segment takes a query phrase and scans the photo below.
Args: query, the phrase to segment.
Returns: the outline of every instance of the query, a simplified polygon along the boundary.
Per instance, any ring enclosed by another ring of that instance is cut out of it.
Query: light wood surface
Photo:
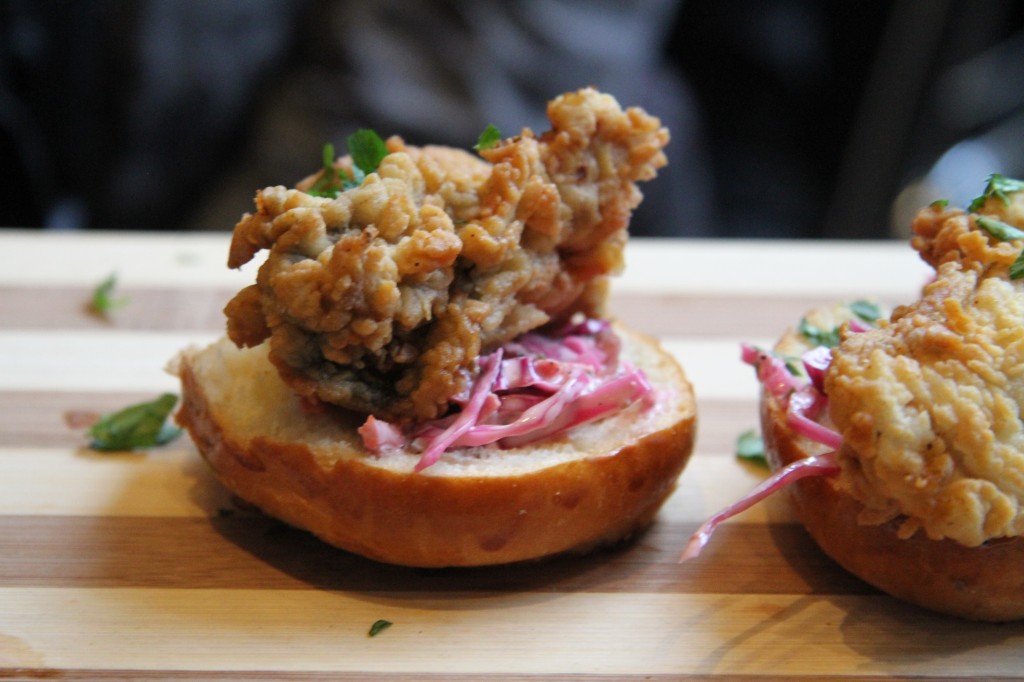
[[[0,678],[97,680],[544,679],[831,680],[1024,678],[1024,624],[983,625],[936,616],[889,599],[844,573],[821,555],[779,500],[760,505],[721,528],[703,557],[682,566],[676,561],[689,535],[702,520],[755,485],[765,473],[734,458],[735,438],[756,424],[756,386],[751,370],[739,362],[739,342],[768,343],[812,305],[870,295],[894,304],[912,298],[928,271],[903,243],[666,241],[633,239],[626,272],[614,285],[612,308],[618,317],[660,337],[687,367],[699,398],[700,424],[696,453],[654,527],[631,544],[593,555],[489,569],[424,571],[382,566],[333,549],[296,530],[237,506],[206,470],[188,440],[130,455],[89,452],[82,431],[64,423],[72,410],[106,412],[177,387],[163,367],[181,346],[210,340],[223,330],[222,306],[255,272],[226,270],[227,235],[77,234],[0,230]],[[113,271],[130,303],[105,321],[84,312],[93,287]],[[394,624],[373,638],[366,633],[379,618]]]

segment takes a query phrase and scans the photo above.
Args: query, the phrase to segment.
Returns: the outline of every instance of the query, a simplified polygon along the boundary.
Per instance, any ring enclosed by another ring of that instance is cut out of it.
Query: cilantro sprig
[[[862,299],[853,301],[847,306],[851,312],[865,322],[870,324],[874,324],[884,316],[882,309],[877,303]]]
[[[125,296],[115,297],[114,292],[117,286],[117,278],[116,273],[112,273],[95,287],[92,293],[89,306],[90,311],[101,316],[106,316],[115,310],[123,307],[128,304],[130,299]]]
[[[501,141],[502,135],[499,129],[492,124],[490,124],[480,133],[477,143],[473,146],[477,151],[481,151],[495,147]]]
[[[830,348],[840,345],[839,327],[828,330],[822,329],[810,322],[804,317],[800,321],[796,330],[814,345],[825,346]]]
[[[323,172],[307,192],[314,196],[335,198],[343,191],[361,185],[367,175],[376,171],[380,163],[388,154],[386,143],[376,132],[370,129],[360,129],[347,137],[346,142],[348,152],[352,159],[353,167],[351,174],[335,166],[335,149],[333,144],[327,142],[322,151],[322,160]]]
[[[1024,231],[1021,230],[1005,222],[987,216],[979,215],[975,217],[976,224],[999,241],[1010,241],[1024,238]]]
[[[116,412],[104,416],[89,429],[92,449],[104,451],[121,451],[162,445],[176,438],[182,433],[181,429],[169,424],[167,420],[179,398],[174,394],[166,393],[151,401],[134,404]]]
[[[1024,181],[1006,177],[1000,174],[992,174],[988,177],[986,186],[982,194],[974,199],[970,204],[968,208],[969,212],[976,212],[981,209],[989,197],[995,197],[1001,200],[1004,205],[1009,205],[1009,194],[1024,191]]]
[[[740,434],[737,439],[736,446],[736,455],[738,458],[760,466],[768,467],[769,465],[766,455],[763,439],[757,432],[752,429]]]
[[[367,633],[368,637],[374,637],[391,626],[393,622],[383,619],[379,619],[372,624]]]
[[[984,205],[989,198],[994,197],[998,198],[1004,205],[1008,206],[1010,202],[1009,194],[1024,191],[1024,181],[1006,177],[1000,174],[993,174],[989,176],[983,194],[973,200],[969,206],[969,211],[976,214]],[[975,215],[975,224],[998,241],[1011,241],[1024,239],[1024,231],[1003,221],[984,215]],[[1009,268],[1009,277],[1014,280],[1024,278],[1024,250],[1022,250]]]
[[[840,325],[830,329],[823,329],[815,325],[804,316],[798,324],[797,331],[805,337],[811,344],[833,348],[838,346],[841,340],[840,335]],[[864,322],[874,326],[884,315],[880,305],[867,300],[860,299],[851,302],[846,305],[852,314]]]

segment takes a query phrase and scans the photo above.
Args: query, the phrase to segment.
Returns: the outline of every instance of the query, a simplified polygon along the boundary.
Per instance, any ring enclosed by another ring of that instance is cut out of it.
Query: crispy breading
[[[528,130],[476,155],[444,147],[411,147],[398,138],[387,140],[389,154],[361,185],[330,199],[306,194],[316,175],[292,189],[269,187],[256,194],[256,213],[246,215],[235,228],[229,259],[231,268],[247,263],[260,249],[270,249],[254,285],[241,291],[226,307],[229,337],[239,346],[252,346],[270,337],[271,358],[287,382],[301,395],[390,419],[429,419],[445,414],[477,370],[477,356],[525,332],[578,313],[601,314],[607,277],[620,270],[629,216],[641,199],[637,181],[652,179],[666,160],[663,151],[669,134],[655,118],[634,107],[624,111],[612,97],[589,88],[557,97],[548,107],[552,130],[538,137]],[[352,167],[347,157],[339,166]]]
[[[950,538],[966,546],[977,546],[991,539],[1024,534],[1024,426],[1020,417],[1024,398],[1024,282],[1010,279],[1007,270],[1020,251],[1021,242],[998,241],[977,226],[975,215],[934,205],[922,211],[914,222],[914,245],[926,260],[937,267],[935,279],[925,287],[921,300],[895,310],[890,322],[877,330],[845,335],[825,378],[831,417],[845,439],[840,455],[843,483],[865,506],[862,522],[879,524],[897,518],[905,537],[921,529],[931,538]],[[979,210],[1002,221],[1024,227],[1018,198],[1008,204],[991,199]]]

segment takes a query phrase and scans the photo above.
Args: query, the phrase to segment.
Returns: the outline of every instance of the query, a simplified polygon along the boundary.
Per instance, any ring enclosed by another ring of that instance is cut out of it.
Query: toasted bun
[[[823,551],[849,572],[890,595],[935,611],[975,620],[1004,621],[1024,618],[1024,542],[1019,538],[994,541],[972,548],[948,539],[933,541],[920,532],[905,540],[897,536],[900,519],[881,525],[863,525],[857,521],[862,505],[840,488],[832,477],[810,477],[788,487],[794,513]],[[788,426],[784,404],[766,391],[761,392],[760,413],[766,453],[773,468],[778,469],[797,460],[825,451],[824,447],[799,436]],[[778,346],[792,348],[795,341],[791,334]]]
[[[620,540],[648,525],[674,485],[693,449],[697,410],[690,384],[678,364],[652,340],[617,326],[623,342],[623,357],[644,369],[660,396],[654,408],[635,405],[605,420],[576,427],[561,437],[507,450],[489,446],[448,451],[439,462],[416,474],[417,453],[391,453],[376,457],[365,450],[355,430],[362,419],[308,411],[284,384],[267,358],[265,346],[240,350],[225,338],[203,349],[183,351],[176,364],[184,392],[177,420],[185,427],[220,480],[241,498],[289,524],[309,530],[332,545],[384,562],[425,567],[488,565],[528,560],[563,552],[579,552]]]

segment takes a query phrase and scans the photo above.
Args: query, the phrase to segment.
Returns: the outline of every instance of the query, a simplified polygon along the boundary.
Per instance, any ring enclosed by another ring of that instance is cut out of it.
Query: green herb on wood
[[[90,303],[90,310],[98,315],[105,316],[117,309],[123,307],[129,303],[129,297],[115,297],[114,293],[117,286],[117,275],[112,273],[95,287],[93,291]]]
[[[90,428],[89,434],[92,439],[91,445],[93,449],[105,451],[121,451],[163,445],[181,435],[182,430],[166,422],[178,399],[176,395],[167,393],[160,396],[152,401],[135,404],[116,412],[104,416]]]
[[[368,637],[373,637],[390,627],[393,623],[387,620],[379,619],[372,624],[368,632]]]
[[[753,430],[744,431],[737,439],[736,450],[736,457],[760,466],[769,467],[764,446],[763,438]]]

